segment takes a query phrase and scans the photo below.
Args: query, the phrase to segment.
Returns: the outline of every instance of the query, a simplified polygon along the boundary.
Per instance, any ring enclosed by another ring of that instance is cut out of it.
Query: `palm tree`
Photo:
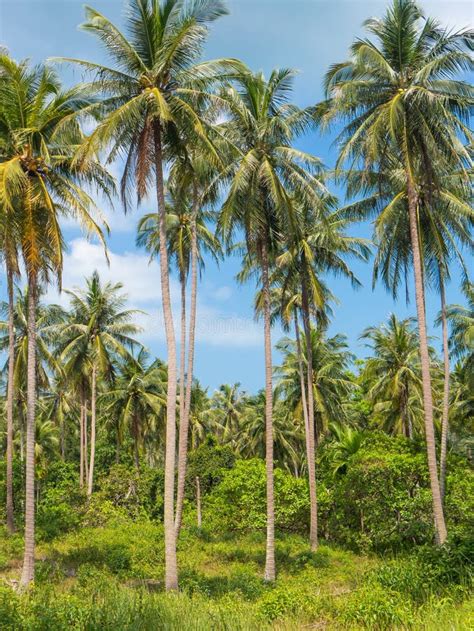
[[[446,310],[445,287],[450,277],[450,266],[452,262],[458,263],[463,274],[467,277],[467,270],[460,247],[473,247],[471,235],[474,216],[470,203],[471,190],[470,181],[463,173],[449,173],[437,177],[437,188],[433,189],[431,174],[426,174],[419,194],[418,215],[418,232],[421,236],[420,243],[425,283],[434,287],[440,295],[441,309],[439,320],[442,326],[444,376],[440,462],[440,490],[442,499],[444,494],[448,428],[449,424],[449,395],[450,369]],[[412,258],[407,201],[404,196],[404,166],[400,164],[386,173],[373,173],[370,197],[348,206],[344,211],[352,215],[362,207],[380,207],[384,209],[375,222],[375,238],[379,246],[374,264],[374,283],[380,277],[395,299],[401,284],[405,280],[407,302],[409,297],[407,280]],[[359,174],[353,173],[350,178],[357,181]]]
[[[226,172],[231,182],[228,194],[222,208],[219,220],[219,228],[225,242],[230,243],[236,228],[244,232],[247,257],[258,261],[261,278],[264,327],[265,363],[267,505],[267,541],[265,579],[272,582],[275,578],[274,532],[273,450],[271,324],[270,271],[283,239],[283,235],[288,233],[294,224],[293,198],[298,194],[298,199],[319,204],[319,181],[315,175],[321,169],[319,160],[291,146],[292,141],[311,125],[310,110],[302,110],[288,103],[293,76],[291,70],[274,70],[267,81],[261,73],[243,72],[234,86],[227,86],[222,95],[228,115],[220,127],[231,144],[238,148],[237,156]]]
[[[419,344],[417,332],[413,328],[415,323],[412,317],[401,321],[392,313],[387,323],[377,327],[368,327],[360,337],[368,341],[367,346],[372,349],[374,355],[366,360],[363,372],[363,377],[369,385],[368,397],[375,405],[374,412],[381,416],[384,430],[394,434],[401,434],[412,440],[421,420],[422,404],[421,372],[419,358]]]
[[[153,418],[159,415],[166,402],[166,395],[162,390],[159,375],[160,368],[155,362],[150,364],[148,354],[142,347],[136,357],[129,357],[120,362],[117,376],[112,387],[101,395],[100,400],[105,404],[105,413],[116,416],[122,432],[124,427],[129,427],[133,441],[133,453],[135,466],[139,470],[139,447],[142,442],[147,423]]]
[[[180,529],[184,496],[184,489],[186,472],[188,435],[194,355],[197,299],[197,283],[198,267],[202,273],[204,267],[204,252],[209,253],[217,263],[221,255],[221,245],[208,226],[214,218],[214,214],[201,208],[208,197],[206,185],[210,177],[209,168],[197,161],[197,166],[191,173],[180,165],[175,166],[171,183],[167,191],[167,218],[168,254],[169,260],[174,262],[178,272],[181,289],[181,325],[179,397],[180,426],[178,446],[178,477],[175,524],[177,535]],[[156,214],[147,214],[139,220],[137,239],[137,244],[145,247],[153,258],[159,254],[159,231]],[[189,328],[188,366],[186,376],[186,288],[190,267],[192,280],[191,285],[191,310]]]
[[[466,365],[472,369],[474,365],[474,284],[466,280],[463,284],[463,289],[467,302],[467,306],[459,305],[451,305],[447,306],[446,311],[447,318],[450,324],[451,331],[449,343],[452,354],[456,358],[466,358]]]
[[[311,328],[311,351],[313,380],[312,385],[314,404],[315,424],[317,432],[322,435],[328,431],[330,423],[348,420],[348,403],[351,394],[355,387],[349,373],[349,366],[354,357],[347,349],[346,339],[341,334],[329,337],[323,331]],[[277,378],[277,391],[282,394],[287,406],[297,413],[301,408],[301,391],[299,383],[299,361],[296,341],[289,338],[284,338],[278,343],[277,347],[283,358],[282,364],[275,371]],[[308,360],[305,347],[302,351],[303,363],[307,364]]]
[[[131,351],[139,343],[131,337],[141,329],[131,321],[137,311],[125,309],[126,296],[120,293],[123,285],[119,283],[113,284],[109,282],[102,284],[96,270],[90,278],[86,278],[86,289],[66,290],[71,298],[71,311],[69,320],[62,326],[60,332],[61,356],[66,374],[75,374],[83,377],[86,371],[90,374],[91,408],[90,457],[88,474],[87,495],[91,496],[93,488],[95,455],[97,384],[98,375],[110,380],[115,371],[115,359],[119,357],[129,360]]]
[[[227,12],[222,0],[133,0],[128,4],[127,20],[128,38],[104,16],[92,8],[86,8],[86,23],[81,27],[99,38],[116,69],[81,60],[70,60],[95,74],[94,85],[104,92],[101,110],[105,117],[91,136],[84,155],[98,147],[112,146],[108,159],[112,160],[119,154],[125,154],[126,160],[122,181],[122,197],[126,209],[129,205],[130,185],[135,182],[139,201],[148,194],[150,178],[154,174],[159,218],[160,271],[163,310],[168,354],[168,375],[165,480],[165,530],[166,588],[173,591],[178,587],[174,517],[174,493],[177,377],[176,345],[171,306],[166,230],[166,212],[163,168],[177,154],[182,154],[190,141],[207,146],[209,159],[217,159],[217,155],[207,136],[206,123],[201,119],[196,102],[206,98],[208,85],[226,69],[232,69],[239,64],[223,60],[197,64],[207,36],[209,23]]]
[[[78,168],[74,160],[77,148],[84,138],[78,120],[90,103],[89,92],[82,86],[63,91],[53,70],[40,66],[31,69],[27,62],[16,63],[3,52],[0,56],[0,115],[2,122],[2,140],[0,167],[0,206],[10,210],[15,222],[15,231],[21,251],[28,284],[27,437],[26,444],[25,555],[20,585],[24,589],[34,579],[34,503],[35,456],[34,451],[36,389],[36,306],[38,291],[42,281],[48,282],[51,277],[61,279],[63,240],[58,220],[60,216],[69,216],[79,221],[89,233],[95,233],[102,239],[102,231],[89,213],[96,208],[90,197],[81,186],[85,183],[94,184],[106,194],[113,188],[111,179],[92,153]]]
[[[324,456],[330,461],[332,469],[334,475],[343,474],[347,471],[351,459],[359,450],[363,441],[363,434],[358,430],[350,426],[334,422],[329,425],[330,437],[327,450],[324,452]]]
[[[310,209],[302,207],[299,212],[297,229],[290,236],[287,250],[277,258],[278,270],[275,278],[281,287],[281,314],[283,322],[287,324],[292,310],[294,322],[303,407],[307,432],[307,452],[311,510],[310,541],[312,550],[317,549],[317,504],[315,474],[315,448],[318,438],[314,415],[313,369],[311,325],[311,316],[314,315],[321,325],[328,323],[328,303],[333,297],[321,279],[321,275],[329,272],[349,278],[356,288],[359,283],[348,267],[345,258],[352,255],[365,260],[368,255],[368,247],[365,240],[347,236],[344,231],[351,219],[343,218],[339,212],[330,212],[335,200],[325,192],[321,195],[318,207]],[[302,380],[303,372],[298,313],[302,314],[306,359],[306,387]]]
[[[407,204],[414,273],[422,378],[427,453],[437,540],[443,544],[447,535],[438,477],[435,447],[430,369],[424,301],[424,289],[417,217],[423,173],[429,173],[436,182],[436,175],[465,167],[462,162],[469,161],[469,153],[462,148],[460,136],[470,136],[464,122],[468,120],[472,89],[467,83],[452,78],[473,64],[468,50],[472,44],[472,32],[467,30],[452,33],[443,29],[432,19],[424,19],[418,6],[411,0],[394,0],[383,19],[369,19],[364,25],[376,40],[358,39],[352,46],[350,60],[333,66],[327,74],[326,83],[328,98],[318,112],[324,123],[338,117],[347,123],[339,137],[341,148],[337,167],[348,161],[351,168],[363,168],[371,172],[379,165],[386,172],[395,162],[403,164],[404,180],[403,194]],[[359,184],[362,189],[365,184],[363,177]]]

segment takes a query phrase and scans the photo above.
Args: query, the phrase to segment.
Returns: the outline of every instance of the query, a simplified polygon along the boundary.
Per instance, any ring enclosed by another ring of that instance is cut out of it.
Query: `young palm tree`
[[[118,374],[112,387],[101,395],[100,400],[105,404],[105,413],[116,416],[122,433],[125,427],[129,428],[133,441],[133,454],[135,466],[138,470],[140,466],[139,450],[142,443],[147,423],[150,419],[159,415],[166,402],[166,394],[163,390],[160,381],[161,368],[154,363],[150,363],[148,354],[142,347],[136,357],[129,357],[119,363]]]
[[[71,311],[69,319],[60,329],[61,360],[64,364],[65,373],[84,375],[86,371],[90,374],[91,409],[90,458],[89,464],[87,490],[88,497],[92,494],[94,475],[96,423],[97,384],[98,375],[110,380],[115,370],[114,361],[118,357],[130,360],[130,352],[139,343],[131,337],[141,329],[131,321],[136,311],[124,309],[126,298],[120,291],[124,285],[120,283],[113,284],[109,282],[102,285],[98,273],[94,272],[90,278],[86,279],[86,289],[66,290],[71,298]]]
[[[166,226],[166,213],[163,169],[170,159],[183,152],[190,139],[207,147],[209,159],[217,159],[217,155],[207,136],[206,123],[201,119],[196,102],[206,98],[208,85],[226,69],[234,71],[237,62],[221,60],[197,64],[208,33],[208,25],[226,12],[223,0],[132,0],[128,5],[126,26],[128,37],[98,11],[88,7],[86,11],[87,22],[81,28],[98,37],[116,68],[112,68],[80,60],[71,60],[95,74],[94,85],[104,92],[101,111],[105,116],[91,137],[83,155],[100,147],[111,146],[110,161],[120,154],[127,156],[122,181],[122,196],[126,209],[129,205],[129,192],[132,184],[136,184],[139,202],[148,193],[150,180],[154,176],[158,207],[160,242],[160,274],[168,359],[167,421],[165,479],[165,528],[166,588],[174,591],[178,586],[174,516],[174,495],[177,371],[176,345],[170,297]]]
[[[424,290],[417,213],[420,197],[421,173],[430,173],[434,180],[437,174],[464,167],[463,161],[469,161],[469,154],[462,146],[459,136],[470,136],[466,126],[472,101],[472,88],[466,83],[455,79],[456,74],[473,65],[469,51],[474,36],[471,31],[448,32],[431,19],[424,20],[420,8],[411,0],[394,0],[383,19],[371,19],[364,24],[374,39],[358,39],[351,48],[351,60],[331,67],[326,79],[328,99],[320,108],[319,114],[325,123],[337,117],[347,123],[339,137],[341,145],[338,167],[348,161],[351,168],[364,168],[370,172],[381,165],[383,170],[389,170],[394,164],[393,156],[403,165],[404,181],[403,195],[407,201],[420,345],[427,453],[437,540],[443,544],[447,535],[438,477],[434,437],[433,408],[424,298]]]
[[[274,532],[273,451],[271,325],[270,272],[284,235],[290,231],[295,221],[293,199],[297,193],[298,198],[308,203],[319,204],[319,180],[315,176],[320,168],[319,160],[291,146],[292,141],[311,125],[310,110],[302,110],[288,103],[293,76],[291,70],[274,70],[267,81],[261,73],[243,72],[234,86],[227,87],[222,95],[229,116],[221,126],[223,132],[232,145],[238,148],[237,156],[226,171],[231,184],[219,218],[219,228],[225,242],[230,243],[236,228],[244,231],[247,258],[257,260],[261,275],[265,350],[267,505],[267,541],[265,579],[273,582],[275,578]]]

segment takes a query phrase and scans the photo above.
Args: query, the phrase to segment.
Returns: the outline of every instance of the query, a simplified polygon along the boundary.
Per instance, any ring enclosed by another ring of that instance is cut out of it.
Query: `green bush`
[[[210,494],[205,504],[205,523],[212,529],[236,531],[260,530],[266,527],[266,478],[264,461],[257,459],[237,461],[234,468],[223,472],[221,482]],[[274,473],[275,495],[275,523],[277,529],[292,532],[304,531],[307,527],[309,516],[309,498],[306,480],[296,478],[281,469],[276,468]]]

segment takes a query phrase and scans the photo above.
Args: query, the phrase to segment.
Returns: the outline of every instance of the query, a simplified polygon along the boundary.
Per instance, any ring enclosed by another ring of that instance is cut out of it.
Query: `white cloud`
[[[84,280],[96,269],[104,282],[122,283],[124,293],[128,296],[130,307],[145,312],[136,314],[135,322],[143,328],[141,337],[146,344],[162,343],[166,340],[162,313],[160,280],[158,264],[155,262],[150,265],[148,255],[128,251],[121,253],[108,251],[109,263],[108,265],[102,246],[89,242],[82,237],[70,241],[70,247],[64,258],[63,287],[67,289],[84,286]],[[226,285],[205,292],[205,297],[198,294],[198,306],[196,340],[198,344],[228,347],[254,347],[263,345],[263,324],[250,318],[243,317],[232,311],[225,310],[221,304],[232,295],[232,289]],[[179,342],[180,310],[180,293],[179,284],[175,279],[171,279],[171,293],[176,337]],[[68,305],[69,299],[66,293],[59,294],[55,288],[50,287],[46,297],[47,301]]]

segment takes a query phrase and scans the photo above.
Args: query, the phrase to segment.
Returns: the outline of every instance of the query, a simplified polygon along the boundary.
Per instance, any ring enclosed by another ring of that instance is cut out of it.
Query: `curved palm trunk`
[[[437,541],[440,545],[445,542],[447,535],[437,469],[433,416],[432,390],[426,324],[424,292],[417,217],[417,199],[411,174],[407,171],[407,187],[410,233],[414,270],[415,290],[418,325],[424,411],[425,429],[427,456],[432,496],[435,528]]]
[[[447,319],[446,314],[445,289],[443,279],[440,277],[441,318],[442,324],[443,353],[444,367],[444,380],[443,397],[442,420],[441,446],[440,453],[440,488],[441,500],[444,501],[446,476],[446,466],[447,446],[449,426],[449,412],[450,372],[450,366],[448,344]]]
[[[267,244],[262,242],[262,272],[264,307],[264,335],[265,357],[265,418],[266,478],[267,518],[266,560],[264,578],[268,582],[273,582],[276,576],[275,563],[275,535],[274,498],[273,443],[273,402],[272,379],[271,317],[270,302],[269,271]]]
[[[91,425],[90,448],[90,461],[88,475],[88,479],[87,496],[90,497],[92,493],[93,487],[94,470],[95,460],[96,432],[96,372],[97,370],[94,362],[92,367],[91,388]],[[86,426],[86,436],[87,434],[87,424]]]
[[[316,550],[318,545],[317,526],[317,498],[315,474],[315,455],[314,442],[312,446],[310,438],[311,434],[310,429],[310,422],[308,412],[308,405],[306,395],[306,389],[304,379],[304,374],[301,345],[299,329],[296,311],[295,312],[295,330],[301,391],[304,421],[305,425],[305,433],[306,451],[308,467],[308,478],[310,501],[310,546],[312,551]]]
[[[306,280],[303,273],[302,286],[302,308],[306,347],[307,369],[308,412],[308,469],[310,496],[310,543],[311,551],[315,551],[318,546],[317,502],[316,478],[315,469],[315,450],[316,446],[315,435],[314,403],[313,386],[313,364],[312,351],[311,328],[309,314],[309,307]]]
[[[25,495],[25,533],[24,556],[22,572],[20,580],[20,587],[25,590],[34,579],[35,567],[34,555],[35,551],[35,417],[36,395],[36,308],[37,278],[35,272],[28,275],[28,319],[27,324],[28,338],[27,373],[27,425],[26,448],[26,472]]]
[[[156,122],[154,126],[156,185],[159,219],[160,259],[160,271],[163,312],[167,345],[168,367],[165,462],[164,501],[165,564],[165,585],[167,590],[178,590],[176,546],[176,534],[174,524],[174,492],[175,470],[176,430],[176,396],[177,390],[176,357],[176,347],[170,295],[168,259],[167,252],[166,215],[164,193],[163,168],[163,160],[160,123]]]
[[[198,207],[197,209],[197,191],[194,185],[193,196],[193,202],[194,206],[192,215],[191,234],[191,298],[189,332],[188,355],[187,376],[185,402],[183,419],[180,423],[178,455],[178,478],[177,491],[176,514],[175,522],[176,534],[178,537],[181,526],[184,496],[185,481],[186,475],[189,425],[191,402],[194,358],[197,302],[197,260],[198,256],[197,247],[197,238],[196,223]]]
[[[7,397],[7,439],[6,462],[6,520],[8,533],[12,535],[15,529],[14,522],[13,478],[13,440],[14,436],[13,429],[14,382],[15,342],[14,315],[13,274],[9,268],[7,272],[8,294],[8,336],[9,340],[8,347],[8,374]]]

